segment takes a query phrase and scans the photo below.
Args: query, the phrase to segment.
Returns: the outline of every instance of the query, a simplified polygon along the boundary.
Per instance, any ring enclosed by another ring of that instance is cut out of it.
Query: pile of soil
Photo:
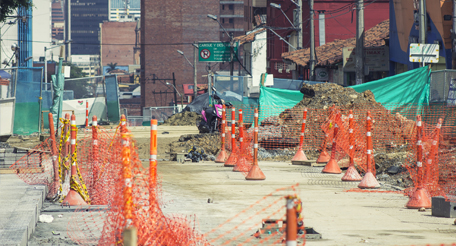
[[[182,135],[178,141],[174,142],[169,145],[170,152],[175,152],[180,153],[184,152],[187,153],[191,148],[196,147],[198,150],[203,149],[205,154],[216,156],[221,146],[221,138],[220,133],[216,132],[218,133],[196,134]]]
[[[168,126],[194,126],[202,120],[202,116],[199,114],[195,112],[184,111],[184,112],[179,113],[175,114],[164,121],[165,122],[161,125]]]
[[[283,111],[279,116],[269,117],[265,119],[261,122],[259,138],[260,146],[266,149],[276,149],[279,145],[283,149],[296,148],[298,144],[301,127],[302,113],[305,107],[308,109],[306,129],[305,133],[306,138],[314,142],[308,144],[314,148],[309,149],[310,156],[317,151],[323,139],[323,132],[320,126],[326,121],[331,106],[334,105],[341,111],[343,119],[348,116],[349,110],[353,110],[355,119],[360,123],[364,121],[367,110],[370,110],[374,125],[373,128],[373,134],[378,141],[373,144],[376,151],[375,159],[377,168],[377,175],[381,176],[386,181],[397,182],[397,185],[406,185],[410,179],[407,171],[401,166],[407,154],[404,148],[415,124],[416,123],[398,114],[393,114],[376,101],[372,92],[368,90],[362,93],[356,92],[353,88],[345,87],[331,83],[323,83],[314,85],[304,85],[301,91],[304,95],[302,100],[292,108]],[[330,150],[331,144],[327,144],[327,150]]]

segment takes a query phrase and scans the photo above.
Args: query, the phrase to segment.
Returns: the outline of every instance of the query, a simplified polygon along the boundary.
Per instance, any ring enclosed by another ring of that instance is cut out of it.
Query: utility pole
[[[64,40],[71,40],[71,0],[66,0],[65,3],[66,14],[65,25],[65,36]],[[66,62],[71,62],[71,45],[72,44],[68,43],[66,49],[67,56],[66,57]]]
[[[197,96],[197,63],[197,59],[199,50],[199,46],[195,41],[194,43],[194,54],[193,71],[194,88],[194,92],[193,101]]]
[[[298,31],[297,40],[297,50],[301,49],[302,47],[302,13],[302,0],[298,0],[298,22],[297,29],[298,27],[297,33]]]
[[[453,49],[453,64],[452,68],[455,69],[456,67],[456,0],[453,0],[453,26],[452,31]]]
[[[230,76],[233,76],[234,66],[234,46],[233,37],[233,33],[230,33]]]
[[[362,84],[364,81],[364,5],[363,0],[357,0],[356,11],[357,11],[356,30],[356,37],[355,62],[356,80],[356,84]]]
[[[426,42],[426,29],[427,25],[426,20],[426,13],[425,0],[419,0],[419,43],[421,44],[425,44]],[[424,60],[423,63],[422,62],[421,66],[424,66]]]
[[[314,81],[315,81],[315,66],[316,62],[315,57],[315,37],[314,18],[314,8],[313,10],[314,4],[314,0],[309,0],[310,14],[310,73],[309,80]]]

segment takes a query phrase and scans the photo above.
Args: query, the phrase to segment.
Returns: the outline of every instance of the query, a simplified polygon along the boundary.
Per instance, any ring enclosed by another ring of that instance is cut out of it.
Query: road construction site
[[[358,93],[350,89],[329,85],[321,85],[313,87],[312,98],[305,97],[292,108],[266,106],[256,107],[230,108],[223,112],[221,130],[214,134],[198,134],[197,126],[175,126],[177,121],[182,122],[183,114],[173,116],[175,121],[158,125],[156,120],[151,120],[151,126],[129,127],[123,115],[119,125],[98,126],[94,117],[91,127],[77,129],[74,116],[67,115],[54,133],[51,125],[50,136],[33,148],[30,140],[11,138],[9,148],[25,148],[20,144],[28,144],[27,153],[9,167],[12,174],[7,179],[27,183],[22,188],[25,192],[29,189],[37,190],[48,200],[33,199],[29,201],[10,199],[18,205],[1,204],[9,214],[23,214],[27,223],[16,228],[10,215],[2,236],[22,229],[22,235],[30,235],[29,245],[77,244],[82,245],[274,245],[286,244],[291,245],[429,245],[451,244],[456,242],[454,217],[454,148],[452,120],[455,114],[419,106],[389,110],[377,102],[370,91]],[[9,239],[8,244],[27,244],[27,236]],[[31,203],[32,208],[24,212],[18,203]]]

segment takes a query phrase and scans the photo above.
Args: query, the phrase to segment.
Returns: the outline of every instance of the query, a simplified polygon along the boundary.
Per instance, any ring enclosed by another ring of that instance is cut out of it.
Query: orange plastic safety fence
[[[18,177],[26,183],[32,185],[46,185],[49,189],[53,184],[53,165],[51,157],[51,139],[47,138],[41,143],[35,147],[30,149],[22,150],[18,150],[25,153],[20,159],[10,166],[10,169],[14,170]]]
[[[285,224],[286,218],[285,197],[289,195],[295,195],[299,194],[298,185],[281,188],[263,197],[242,211],[224,222],[204,235],[207,239],[210,245],[271,245],[282,244],[282,241],[285,240]],[[298,245],[305,245],[305,232],[301,231],[298,235]],[[262,225],[258,229],[258,224]],[[302,228],[303,224],[297,228]]]
[[[106,142],[109,147],[103,169],[97,179],[92,177],[92,181],[96,180],[95,185],[110,184],[109,187],[103,187],[102,191],[110,193],[104,197],[98,196],[98,202],[107,201],[107,207],[89,207],[85,213],[75,213],[68,225],[68,233],[70,238],[79,244],[122,245],[122,233],[126,226],[136,226],[138,235],[138,245],[204,245],[205,240],[195,228],[194,222],[190,218],[174,215],[164,215],[160,208],[162,204],[162,196],[159,182],[153,183],[155,179],[149,179],[149,170],[144,169],[136,151],[135,142],[128,140],[129,132],[117,132],[111,142]],[[91,161],[88,156],[84,156],[85,169],[86,177],[90,180],[91,171],[96,167],[90,166]],[[84,153],[90,153],[92,147],[88,136],[86,141],[81,141],[80,148],[88,150]],[[130,175],[131,179],[127,182],[122,174],[127,171]],[[126,186],[130,188],[131,192],[122,192]],[[129,195],[128,203],[125,203],[125,195]],[[128,209],[129,213],[124,212]]]

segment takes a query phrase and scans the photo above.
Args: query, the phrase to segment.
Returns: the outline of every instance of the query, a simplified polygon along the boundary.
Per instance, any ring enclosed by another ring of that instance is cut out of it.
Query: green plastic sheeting
[[[373,92],[376,101],[382,104],[385,108],[389,109],[393,113],[410,112],[410,110],[416,110],[415,114],[419,113],[423,106],[429,105],[429,99],[430,77],[431,71],[426,67],[416,69],[393,76],[359,85],[351,86],[355,91],[361,93],[367,90],[369,90]]]
[[[58,126],[59,120],[59,118],[63,118],[62,112],[63,106],[63,96],[64,82],[65,84],[64,74],[60,71],[62,71],[62,67],[63,59],[64,58],[60,57],[57,72],[57,74],[51,76],[54,91],[53,102],[49,112],[53,114],[53,116],[54,126]]]
[[[260,107],[259,118],[259,123],[266,118],[272,116],[276,116],[285,110],[293,107],[303,99],[303,95],[300,91],[272,88],[261,86],[260,91],[259,103]]]

